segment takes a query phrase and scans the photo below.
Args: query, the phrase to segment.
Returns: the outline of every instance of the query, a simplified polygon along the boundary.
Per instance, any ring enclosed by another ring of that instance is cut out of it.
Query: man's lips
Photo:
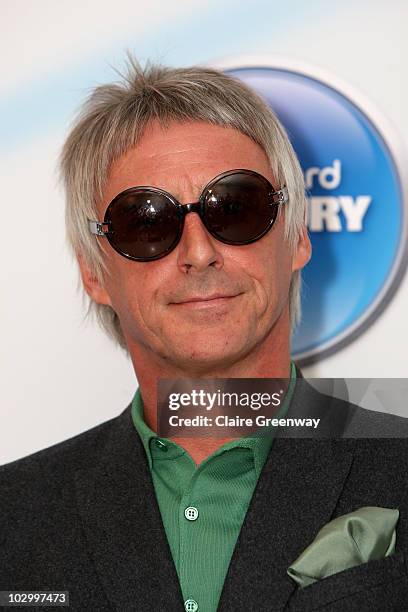
[[[230,294],[219,293],[215,293],[210,295],[194,296],[189,296],[184,298],[170,303],[170,305],[177,306],[189,306],[193,307],[206,306],[210,307],[213,306],[220,305],[229,301],[241,294],[242,293]]]

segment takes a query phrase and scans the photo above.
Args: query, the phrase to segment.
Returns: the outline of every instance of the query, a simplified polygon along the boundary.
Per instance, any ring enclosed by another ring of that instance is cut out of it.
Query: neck
[[[272,329],[266,339],[244,356],[228,363],[208,364],[192,364],[180,366],[162,358],[145,347],[139,344],[128,343],[129,350],[139,384],[144,407],[144,420],[153,431],[157,432],[157,384],[159,379],[196,378],[290,378],[289,322],[287,321],[287,333],[274,333],[277,329]],[[172,437],[172,440],[184,448],[190,455],[197,465],[222,445],[236,438],[190,438]]]

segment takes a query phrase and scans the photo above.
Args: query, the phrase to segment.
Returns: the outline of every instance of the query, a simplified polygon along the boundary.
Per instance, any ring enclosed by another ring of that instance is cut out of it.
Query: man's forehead
[[[178,167],[183,164],[193,169],[203,163],[212,164],[235,159],[244,160],[247,156],[251,160],[255,157],[266,157],[262,149],[247,136],[235,129],[201,122],[172,123],[166,128],[155,122],[147,127],[137,145],[128,150],[120,159],[113,163],[110,172],[109,178],[113,178],[116,174],[133,173],[145,173],[157,175]]]
[[[169,190],[178,191],[191,188],[197,190],[202,189],[206,183],[220,173],[230,169],[241,168],[253,169],[272,179],[270,165],[264,150],[247,136],[233,128],[213,125],[201,122],[172,123],[166,128],[155,122],[147,127],[138,144],[113,163],[110,169],[104,195],[105,204],[121,191],[131,186],[140,185],[150,185]],[[181,193],[174,193],[175,197]]]
[[[170,152],[188,153],[192,150],[199,149],[205,150],[213,148],[216,141],[221,147],[228,144],[232,147],[242,145],[243,141],[248,140],[248,144],[253,142],[250,138],[234,128],[226,126],[215,125],[202,121],[188,121],[184,122],[174,121],[165,126],[157,121],[153,121],[148,124],[144,130],[141,138],[135,150],[143,157],[156,157]]]

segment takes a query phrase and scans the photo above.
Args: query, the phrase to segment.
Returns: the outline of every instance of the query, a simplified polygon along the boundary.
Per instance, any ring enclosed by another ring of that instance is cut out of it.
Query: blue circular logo
[[[303,272],[302,306],[303,320],[293,339],[293,357],[303,364],[310,363],[343,347],[370,325],[387,303],[398,285],[405,267],[407,215],[402,192],[402,183],[391,148],[379,126],[379,122],[374,123],[360,104],[356,104],[350,97],[322,80],[299,71],[259,65],[226,69],[226,72],[242,80],[258,92],[270,105],[285,127],[300,161],[304,173],[308,198],[308,226],[313,248],[312,259]]]

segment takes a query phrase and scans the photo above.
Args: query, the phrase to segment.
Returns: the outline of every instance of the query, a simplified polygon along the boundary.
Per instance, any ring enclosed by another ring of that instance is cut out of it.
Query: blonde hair
[[[127,70],[120,82],[97,86],[81,107],[61,152],[60,171],[66,194],[66,224],[68,241],[75,255],[80,255],[101,284],[106,271],[99,241],[89,232],[88,219],[98,219],[96,204],[100,200],[111,164],[137,144],[149,122],[155,120],[165,127],[171,122],[203,121],[211,124],[234,128],[246,135],[262,147],[268,157],[277,186],[287,185],[289,201],[285,208],[285,237],[293,250],[304,226],[306,205],[303,174],[286,132],[274,113],[256,93],[240,81],[219,71],[205,67],[173,68],[148,63],[144,69],[132,56],[128,56]],[[126,350],[126,345],[118,317],[111,307],[95,303],[91,300],[86,314],[94,313],[104,330]],[[300,293],[301,282],[300,271],[295,271],[292,276],[289,297],[289,307],[292,329],[301,320]]]

